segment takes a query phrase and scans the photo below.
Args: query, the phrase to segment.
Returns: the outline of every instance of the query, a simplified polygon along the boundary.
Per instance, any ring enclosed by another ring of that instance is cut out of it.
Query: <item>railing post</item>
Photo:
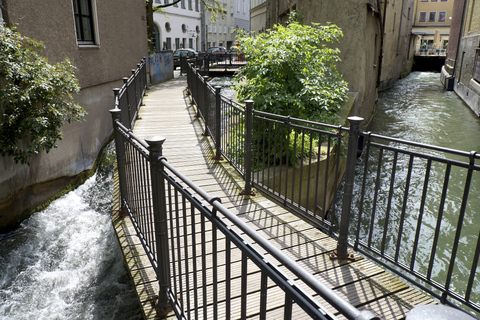
[[[154,219],[155,237],[156,251],[157,267],[156,272],[159,283],[159,296],[155,307],[159,315],[165,315],[170,309],[170,305],[168,297],[168,292],[170,288],[170,279],[169,256],[168,239],[167,212],[165,188],[165,181],[162,173],[164,167],[161,161],[162,155],[162,146],[166,139],[165,137],[157,136],[153,136],[145,140],[149,146],[150,160],[150,166],[152,193],[152,198]]]
[[[220,92],[222,87],[220,86],[215,86],[216,107],[215,108],[215,134],[214,132],[215,140],[216,153],[213,159],[216,160],[222,160],[221,153],[221,99],[221,94]]]
[[[358,139],[358,132],[360,124],[364,119],[360,117],[354,116],[348,118],[350,125],[348,146],[344,190],[342,202],[342,211],[340,225],[339,236],[337,244],[337,248],[331,255],[331,259],[338,259],[342,260],[347,259],[354,259],[353,254],[348,254],[348,236],[350,213],[353,194],[353,190],[355,171],[355,167],[357,155]]]
[[[245,188],[241,191],[240,195],[255,195],[252,189],[251,176],[252,176],[251,172],[252,164],[252,142],[253,120],[253,105],[254,101],[250,100],[246,100],[245,117],[245,137],[244,142],[245,154],[244,158],[245,164],[244,163],[245,173]]]
[[[121,122],[121,110],[117,108],[115,109],[111,109],[110,112],[112,116],[113,126],[115,138],[115,143],[117,163],[118,176],[119,180],[120,194],[120,208],[118,213],[120,217],[125,217],[128,213],[124,205],[124,200],[127,196],[127,187],[125,167],[125,149],[123,141],[123,136],[118,130],[116,125],[116,121]]]
[[[208,83],[207,79],[210,77],[206,76],[203,76],[204,82],[203,90],[204,96],[203,102],[204,106],[203,111],[203,116],[205,124],[205,132],[202,134],[205,136],[209,136],[209,114],[210,110],[209,95]]]

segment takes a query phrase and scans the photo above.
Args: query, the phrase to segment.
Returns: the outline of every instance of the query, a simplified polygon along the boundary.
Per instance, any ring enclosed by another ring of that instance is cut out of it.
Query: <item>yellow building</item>
[[[412,32],[415,36],[415,55],[436,55],[445,56],[447,51],[452,17],[454,0],[415,0],[415,18],[412,30]]]

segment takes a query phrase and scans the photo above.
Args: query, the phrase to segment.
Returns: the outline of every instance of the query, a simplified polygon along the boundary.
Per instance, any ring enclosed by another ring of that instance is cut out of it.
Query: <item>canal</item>
[[[103,157],[102,164],[96,174],[75,190],[54,201],[44,210],[35,214],[14,231],[6,234],[0,234],[0,319],[5,320],[44,319],[112,319],[142,319],[135,291],[125,267],[123,256],[111,223],[111,209],[113,194],[113,174],[114,148],[110,147]]]
[[[462,100],[452,91],[445,90],[440,82],[440,73],[426,72],[413,72],[408,76],[396,82],[393,88],[380,93],[375,117],[369,130],[376,134],[464,151],[480,151],[480,121]],[[466,173],[452,168],[440,226],[439,243],[434,249],[432,245],[438,221],[440,202],[446,169],[444,164],[434,163],[429,178],[429,184],[419,237],[419,247],[414,262],[414,270],[425,273],[428,267],[430,254],[436,250],[432,273],[432,279],[445,284],[462,202]],[[362,204],[364,212],[377,211],[376,223],[371,225],[369,218],[362,218],[360,237],[366,239],[369,228],[373,226],[374,230],[372,242],[378,246],[382,240],[383,222],[387,218],[385,213],[390,204],[390,228],[393,232],[386,239],[386,252],[393,256],[397,243],[395,232],[399,226],[405,187],[409,157],[398,157],[396,164],[397,171],[395,176],[394,193],[390,203],[388,199],[388,191],[390,187],[390,173],[393,161],[393,153],[385,152],[377,201],[373,202],[375,178],[367,179],[366,196]],[[480,229],[480,176],[474,172],[461,233],[459,249],[451,280],[452,287],[463,296],[465,292]],[[408,266],[412,264],[411,252],[416,232],[426,172],[426,161],[414,161],[403,231],[399,261]],[[477,267],[471,298],[473,302],[480,303],[480,268]],[[355,194],[359,195],[362,182],[358,178],[355,182]],[[357,172],[363,170],[364,152],[357,165]],[[361,200],[357,195],[354,199],[354,210],[358,211]],[[356,217],[352,216],[354,221],[350,232],[356,232]],[[377,170],[372,170],[369,175],[376,178]],[[435,152],[434,156],[449,157],[439,152]],[[378,156],[370,154],[371,160]]]

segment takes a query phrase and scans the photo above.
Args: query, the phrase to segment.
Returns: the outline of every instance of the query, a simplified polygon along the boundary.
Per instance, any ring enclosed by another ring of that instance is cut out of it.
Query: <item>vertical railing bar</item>
[[[421,224],[423,219],[424,209],[428,187],[429,177],[431,168],[432,160],[431,158],[428,158],[426,171],[425,173],[424,184],[420,208],[417,224],[416,233],[412,251],[410,270],[413,271],[415,263],[417,250],[418,247],[418,243],[420,235]]]
[[[179,196],[178,191],[175,187],[174,192],[174,216],[172,222],[176,223],[174,228],[175,232],[175,238],[176,244],[171,249],[173,254],[177,251],[177,256],[174,261],[173,272],[174,286],[173,290],[177,295],[181,295],[183,293],[182,274],[182,270],[181,263],[182,265],[181,250],[180,222],[180,218],[179,216],[180,212],[179,205]],[[182,310],[184,310],[183,303],[183,298],[180,302],[181,304]]]
[[[470,164],[467,175],[465,183],[464,191],[459,216],[455,237],[453,244],[452,252],[445,285],[445,288],[448,292],[450,285],[456,258],[456,254],[457,252],[463,225],[463,222],[467,205],[471,182],[472,179],[476,152],[472,151],[470,157]],[[442,300],[446,299],[446,295],[444,295]]]
[[[296,165],[297,140],[298,138],[298,133],[294,128],[294,139],[293,144],[292,161],[291,159],[294,169]],[[292,185],[291,196],[290,200],[292,204],[294,203],[295,189],[296,177],[296,173],[295,175],[296,170],[292,169]],[[287,147],[286,153],[290,155],[290,144],[288,144]],[[290,129],[287,133],[287,136],[290,137]],[[286,166],[290,165],[287,161]]]
[[[265,320],[267,319],[266,315],[267,307],[267,282],[268,278],[266,273],[262,271],[261,275],[261,279],[260,302],[260,320]]]
[[[286,123],[285,129],[287,133],[286,136],[286,148],[285,152],[286,156],[285,163],[285,165],[287,168],[290,160],[290,133],[290,127],[291,123],[290,121],[290,117],[288,117],[288,119]],[[288,171],[285,176],[285,190],[284,194],[285,194],[283,201],[283,202],[285,206],[287,202],[288,186],[289,180],[289,176]],[[280,167],[283,163],[281,162],[283,161],[282,157],[283,151],[283,143],[284,142],[280,141]],[[280,137],[284,136],[283,135],[283,125],[279,125],[282,126]],[[276,167],[274,162],[274,164],[274,178],[276,175],[275,169]],[[292,185],[294,184],[294,180],[292,177]],[[281,193],[279,189],[278,193],[280,197]],[[276,134],[275,139],[280,135]],[[275,142],[276,144],[276,139]],[[276,147],[275,150],[276,152]]]
[[[248,289],[247,291],[248,279],[248,273],[247,264],[248,260],[247,255],[243,250],[242,253],[241,274],[241,306],[242,306],[240,319],[244,320],[246,319],[247,307],[247,297]]]
[[[372,247],[372,239],[374,231],[375,220],[376,212],[376,206],[378,198],[378,194],[380,187],[381,168],[383,163],[383,156],[384,148],[380,147],[378,159],[376,178],[375,185],[373,204],[372,209],[370,225],[368,241],[368,247]]]
[[[313,145],[313,141],[314,137],[313,136],[313,132],[309,131],[310,142],[309,146],[308,157],[308,162],[307,181],[307,189],[306,194],[310,196],[310,187],[311,181],[310,177],[312,164]],[[309,204],[309,196],[306,197],[306,202],[305,207],[307,212],[308,212]],[[314,217],[315,215],[316,217],[315,211],[316,213],[315,206],[312,211]],[[318,167],[319,163],[317,163]]]
[[[465,300],[470,302],[470,298],[473,286],[474,281],[476,277],[476,268],[477,270],[480,254],[480,230],[477,239],[477,244],[476,244],[474,257],[472,262],[472,266],[470,272],[469,279],[465,293]]]
[[[327,202],[328,189],[329,169],[331,160],[330,155],[331,146],[332,142],[332,137],[329,135],[327,135],[327,145],[326,160],[325,173],[324,171],[325,178],[324,182],[323,203],[323,212],[324,218],[327,214],[327,210],[326,206]],[[331,225],[328,232],[331,234],[333,230]],[[335,213],[336,212],[332,212],[331,217],[332,220]],[[335,206],[333,206],[334,211],[335,210]]]
[[[318,202],[318,193],[320,181],[319,180],[320,167],[321,155],[322,138],[322,134],[318,133],[318,146],[317,159],[317,163],[315,175],[315,193],[314,202],[313,206],[314,206],[313,212],[315,217],[317,216]],[[325,215],[323,207],[325,207],[324,203],[322,208],[321,206],[322,215],[321,219],[324,224],[325,222]]]
[[[431,250],[430,259],[428,266],[427,273],[426,275],[428,280],[430,280],[432,275],[434,260],[435,259],[437,246],[440,233],[441,224],[443,219],[444,208],[446,199],[451,169],[451,163],[449,162],[446,167],[443,188],[437,218],[436,228],[435,231]]]
[[[381,247],[381,254],[384,255],[385,251],[385,245],[387,236],[387,232],[389,224],[390,217],[390,213],[392,201],[394,187],[395,183],[396,169],[398,158],[398,151],[394,151],[394,159],[392,165],[392,170],[391,174],[389,191],[386,211],[385,214],[385,220],[382,240]]]
[[[198,277],[197,256],[196,245],[197,247],[196,238],[196,231],[195,224],[196,226],[195,220],[196,222],[195,215],[195,207],[191,206],[191,215],[192,237],[192,246],[193,266],[193,270],[192,274],[193,278],[194,294],[194,303],[195,315],[195,319],[199,319],[198,300],[199,300],[198,295],[198,290],[199,292],[197,277]],[[189,314],[190,316],[191,312],[190,310]]]
[[[190,314],[191,310],[190,291],[190,283],[189,279],[190,275],[189,264],[189,256],[188,252],[189,248],[188,237],[187,212],[186,197],[182,196],[182,206],[183,222],[184,236],[183,234],[184,242],[184,247],[185,255],[184,259],[185,263],[185,272],[186,292],[184,296],[186,297],[186,301],[188,313],[188,318],[191,318]],[[194,222],[192,219],[192,225]]]
[[[405,189],[403,198],[402,209],[400,217],[399,227],[397,235],[397,241],[394,260],[398,262],[401,244],[403,232],[404,222],[406,211],[408,199],[411,178],[413,165],[414,156],[410,154],[409,161],[408,170],[405,185]]]
[[[204,215],[202,213],[201,218],[201,240],[202,262],[202,282],[203,304],[203,315],[204,319],[208,319],[207,314],[207,296],[208,298],[207,289],[207,277],[206,254],[206,240],[205,219],[206,219]]]
[[[212,214],[214,221],[212,221],[212,249],[213,263],[212,261],[213,283],[213,319],[216,320],[218,319],[218,302],[217,304],[218,298],[218,267],[217,232],[216,222],[215,219],[217,219],[217,211],[214,207],[212,210]]]
[[[366,148],[365,153],[364,166],[362,182],[360,201],[359,207],[358,218],[355,243],[354,248],[356,250],[358,249],[358,245],[360,238],[360,234],[363,216],[363,207],[365,199],[366,187],[366,179],[368,171],[368,165],[370,156],[371,138],[371,134],[369,131],[366,135],[367,139],[365,139]]]
[[[293,303],[292,299],[288,293],[285,293],[284,313],[283,319],[285,320],[292,319],[292,303]]]
[[[300,166],[299,179],[299,183],[298,198],[299,198],[298,202],[298,206],[301,207],[302,206],[301,199],[302,192],[303,172],[304,167],[303,162],[303,158],[305,146],[305,130],[301,128],[302,140],[301,138],[300,155]],[[308,206],[304,204],[305,210],[308,210]],[[295,162],[296,160],[296,153],[295,155]],[[308,197],[306,197],[307,201],[308,203]]]
[[[232,278],[231,273],[231,242],[228,235],[227,234],[225,238],[226,244],[226,250],[225,248],[226,259],[225,257],[226,263],[225,265],[226,273],[226,319],[230,319],[231,317],[231,282]]]

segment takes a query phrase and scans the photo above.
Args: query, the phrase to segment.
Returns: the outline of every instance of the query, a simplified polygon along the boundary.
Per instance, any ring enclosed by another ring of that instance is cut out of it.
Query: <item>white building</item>
[[[182,48],[190,48],[197,51],[201,50],[201,21],[202,5],[200,0],[183,0],[175,5],[166,7],[164,13],[158,11],[153,13],[154,27],[154,34],[155,50],[174,50]],[[155,0],[154,5],[162,5],[172,3],[174,0]]]

